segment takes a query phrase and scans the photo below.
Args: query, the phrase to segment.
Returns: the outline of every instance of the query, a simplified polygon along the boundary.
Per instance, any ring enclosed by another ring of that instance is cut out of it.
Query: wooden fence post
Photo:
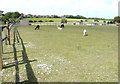
[[[7,37],[7,28],[5,28],[4,31],[4,37]],[[4,40],[4,41],[7,46],[7,39]]]
[[[2,28],[0,28],[0,71],[1,71],[3,67],[2,60],[2,38],[1,40],[2,36]]]
[[[9,24],[10,23],[6,22],[7,30],[7,35],[8,45],[10,45],[10,35]]]

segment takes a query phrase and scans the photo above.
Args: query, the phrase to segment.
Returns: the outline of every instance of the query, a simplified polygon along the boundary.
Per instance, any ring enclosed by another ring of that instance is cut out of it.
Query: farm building
[[[21,20],[20,21],[20,25],[25,25],[25,26],[29,25],[29,21],[31,21],[27,19],[23,19]]]

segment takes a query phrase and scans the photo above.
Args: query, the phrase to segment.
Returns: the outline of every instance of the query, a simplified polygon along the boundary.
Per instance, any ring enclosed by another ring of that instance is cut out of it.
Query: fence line
[[[2,44],[2,27],[0,27],[0,69],[1,71],[3,66],[2,61],[2,48],[1,50],[2,46],[1,48]]]
[[[4,34],[4,38],[1,40],[3,41],[7,39],[7,30],[5,26],[4,31],[5,29]],[[11,23],[13,24],[10,24],[9,28],[10,32],[12,28],[15,23]]]
[[[6,30],[11,30],[13,26],[15,23],[13,23],[7,26],[4,25],[5,26],[0,27],[0,69],[1,71],[3,67],[2,60],[3,48],[3,42],[4,40],[6,45],[7,43],[7,37],[11,35],[9,35],[10,33],[9,32],[11,31],[6,32],[8,31]],[[2,32],[5,28],[4,34],[4,38],[2,38]],[[7,27],[9,28],[7,29],[6,27]],[[8,34],[8,35],[7,36],[7,34]],[[10,40],[10,39],[9,38],[9,40]]]

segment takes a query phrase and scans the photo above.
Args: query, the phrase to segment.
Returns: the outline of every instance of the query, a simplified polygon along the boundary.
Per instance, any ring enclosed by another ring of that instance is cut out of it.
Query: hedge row
[[[35,19],[34,21],[30,20],[29,22],[33,23],[34,22],[44,22],[42,20],[36,21]],[[48,20],[50,21],[44,21],[47,22],[55,22],[52,20]]]

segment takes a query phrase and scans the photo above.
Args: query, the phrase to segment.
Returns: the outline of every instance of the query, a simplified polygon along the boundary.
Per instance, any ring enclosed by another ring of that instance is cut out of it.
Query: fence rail
[[[3,41],[7,39],[7,35],[6,26],[1,27],[3,32],[3,28],[5,31],[4,32],[4,36],[6,37],[2,38],[2,42]],[[10,23],[9,30],[11,31],[12,28],[14,24],[13,22],[11,25]]]
[[[0,69],[1,71],[3,66],[2,65],[2,46],[1,48],[2,44],[2,40],[1,42],[2,36],[2,28],[0,28]]]

